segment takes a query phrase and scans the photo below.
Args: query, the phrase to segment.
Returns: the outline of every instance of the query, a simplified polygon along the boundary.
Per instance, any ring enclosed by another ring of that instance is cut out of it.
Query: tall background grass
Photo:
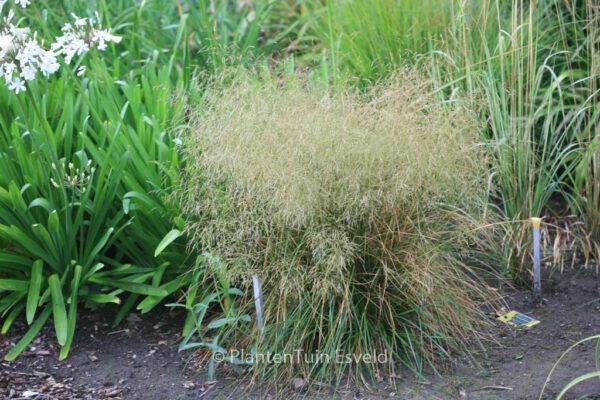
[[[597,174],[598,96],[598,29],[599,14],[598,5],[589,0],[567,1],[494,0],[410,2],[395,0],[373,2],[358,0],[333,0],[325,2],[308,2],[315,11],[308,23],[328,57],[327,66],[343,75],[357,78],[360,85],[376,82],[390,75],[398,67],[414,63],[427,67],[439,85],[442,101],[474,101],[488,125],[480,134],[489,149],[493,202],[508,223],[505,229],[503,259],[505,271],[521,282],[529,279],[522,267],[527,264],[529,253],[523,221],[532,216],[543,216],[564,228],[559,218],[574,214],[583,225],[579,233],[580,249],[586,260],[597,257],[595,242],[598,221],[597,208]]]

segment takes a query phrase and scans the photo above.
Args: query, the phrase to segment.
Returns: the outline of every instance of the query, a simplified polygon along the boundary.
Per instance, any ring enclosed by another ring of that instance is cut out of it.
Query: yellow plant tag
[[[498,317],[497,319],[510,325],[519,328],[529,328],[540,323],[540,321],[521,313],[515,311],[511,311],[507,313]]]

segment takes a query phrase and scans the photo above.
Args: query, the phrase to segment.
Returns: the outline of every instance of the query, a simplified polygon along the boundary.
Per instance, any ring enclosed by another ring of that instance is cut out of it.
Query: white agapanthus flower
[[[40,57],[40,61],[39,68],[42,74],[46,77],[58,71],[60,65],[57,60],[56,54],[52,51],[44,51]]]
[[[4,72],[3,73],[5,77],[9,76],[13,76],[12,75],[17,68],[16,64],[13,62],[9,62],[5,64],[4,63],[3,68]]]
[[[121,37],[116,36],[111,34],[108,30],[96,30],[93,35],[92,41],[97,44],[99,50],[103,50],[107,47],[106,43],[109,42],[119,43],[121,41]]]
[[[18,78],[11,77],[10,81],[8,81],[8,85],[9,89],[13,90],[17,95],[21,92],[26,90],[25,84],[24,83],[21,79],[17,77]]]
[[[36,74],[36,69],[29,65],[27,65],[22,68],[20,76],[26,81],[30,81],[34,79]]]
[[[30,4],[30,0],[15,0],[15,3],[19,5],[23,8],[25,8]]]
[[[63,35],[57,38],[56,42],[52,46],[52,50],[58,55],[63,55],[67,64],[70,64],[72,60],[75,56],[82,55],[89,51],[89,45],[73,28],[70,24],[66,24],[63,28]]]
[[[107,42],[120,43],[121,37],[113,35],[107,30],[103,30],[100,25],[92,18],[81,18],[74,14],[72,14],[74,20],[73,24],[68,23],[64,25],[62,29],[63,35],[57,38],[56,42],[51,46],[57,55],[63,55],[67,64],[70,64],[73,58],[86,53],[90,48],[95,46],[102,51],[107,48]]]
[[[34,80],[39,72],[46,78],[60,70],[59,56],[63,58],[66,64],[70,64],[75,57],[85,54],[92,48],[96,48],[101,51],[107,48],[108,43],[119,43],[121,38],[102,28],[97,14],[95,18],[81,18],[73,14],[74,22],[65,24],[62,29],[62,33],[49,48],[44,47],[44,43],[39,41],[36,32],[32,33],[29,28],[20,28],[13,23],[15,16],[14,10],[10,9],[7,16],[0,20],[0,77],[4,78],[8,88],[18,94],[26,89],[25,82]],[[14,0],[14,4],[26,8],[32,0]],[[0,14],[2,11],[8,0],[0,0]],[[81,67],[78,72],[79,77],[84,74],[85,68]]]

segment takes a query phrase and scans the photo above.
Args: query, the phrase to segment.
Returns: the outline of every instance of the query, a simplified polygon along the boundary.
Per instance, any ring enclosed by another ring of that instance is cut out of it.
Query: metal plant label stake
[[[533,281],[534,293],[536,300],[541,301],[541,273],[540,271],[541,267],[540,244],[540,234],[541,218],[530,218],[533,226]]]
[[[262,300],[262,296],[260,280],[256,273],[253,277],[253,288],[255,305],[257,318],[259,326],[261,333],[264,329],[264,322],[263,315]]]

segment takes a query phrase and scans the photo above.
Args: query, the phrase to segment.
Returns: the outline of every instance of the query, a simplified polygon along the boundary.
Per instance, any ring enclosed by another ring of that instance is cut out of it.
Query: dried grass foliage
[[[208,93],[206,103],[197,117],[187,148],[193,161],[188,170],[188,193],[192,199],[187,211],[200,217],[192,229],[198,244],[210,239],[209,247],[228,260],[244,258],[244,268],[264,270],[264,248],[276,251],[282,229],[300,232],[305,245],[310,248],[314,265],[323,265],[340,270],[349,264],[359,252],[348,231],[384,214],[413,216],[428,205],[440,200],[455,202],[469,195],[469,190],[481,171],[482,159],[473,138],[478,124],[468,110],[458,108],[448,113],[430,92],[429,82],[421,79],[413,72],[405,72],[387,84],[375,88],[369,95],[370,102],[351,92],[330,96],[307,88],[301,80],[279,87],[276,81],[253,82],[251,78],[241,77],[220,93]]]
[[[313,89],[303,78],[289,78],[284,82],[241,74],[218,93],[208,88],[205,103],[198,110],[186,147],[189,163],[186,174],[186,212],[191,216],[189,230],[193,244],[218,256],[228,264],[230,279],[242,282],[257,271],[265,281],[267,321],[277,327],[270,344],[295,348],[325,348],[338,345],[330,338],[348,334],[363,335],[364,326],[357,329],[364,317],[386,328],[390,336],[346,342],[348,352],[389,348],[406,360],[414,350],[429,360],[462,346],[463,337],[472,337],[480,323],[476,299],[486,290],[472,275],[465,272],[459,257],[470,241],[464,233],[473,227],[474,219],[461,216],[481,212],[485,159],[475,139],[480,125],[475,115],[462,105],[442,105],[431,89],[430,82],[416,71],[406,70],[363,95],[349,91],[332,94]],[[286,325],[291,314],[304,321],[305,327]],[[342,319],[335,323],[324,314],[333,307]],[[414,349],[396,339],[413,333]],[[451,211],[457,206],[468,213]],[[414,319],[415,325],[406,324],[406,319]]]

